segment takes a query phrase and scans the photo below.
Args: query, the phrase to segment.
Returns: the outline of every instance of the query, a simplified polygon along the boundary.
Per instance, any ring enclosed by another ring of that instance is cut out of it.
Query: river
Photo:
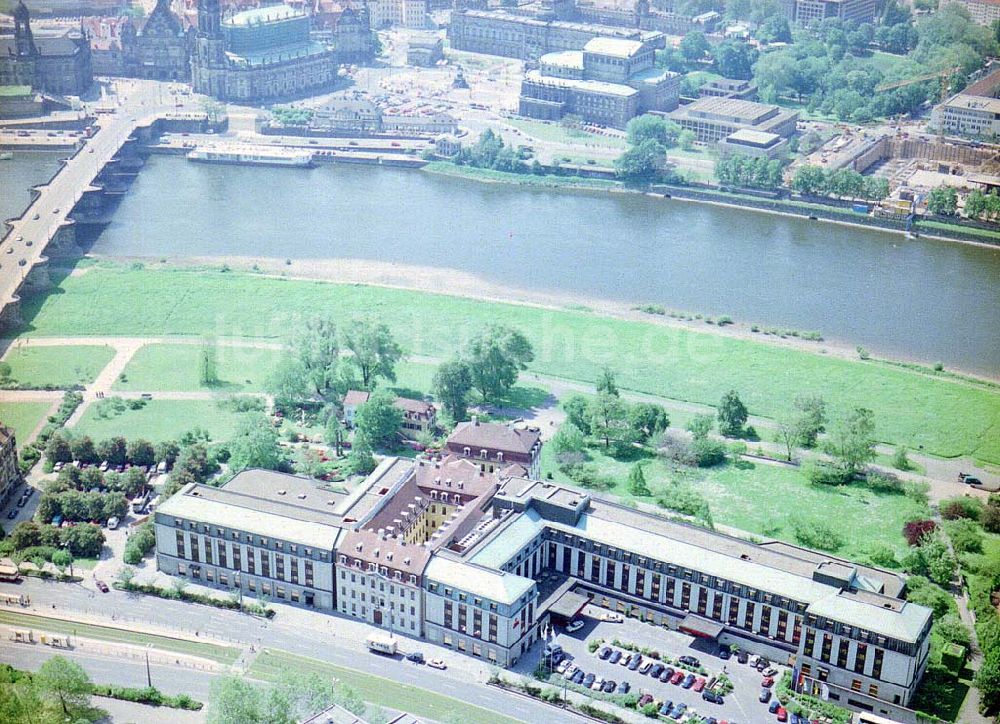
[[[368,259],[455,268],[511,287],[624,302],[661,304],[668,308],[802,330],[819,330],[831,342],[863,346],[878,355],[919,360],[995,376],[1000,372],[1000,249],[929,240],[906,240],[898,235],[746,211],[626,194],[549,190],[477,183],[418,171],[342,165],[305,170],[203,165],[173,157],[153,156],[121,204],[112,222],[91,248],[95,253],[118,255]]]
[[[65,158],[69,152],[55,153],[51,152],[15,151],[11,160],[0,161],[0,220],[16,217],[27,207],[31,200],[30,190],[32,186],[46,183],[59,168],[61,158]]]

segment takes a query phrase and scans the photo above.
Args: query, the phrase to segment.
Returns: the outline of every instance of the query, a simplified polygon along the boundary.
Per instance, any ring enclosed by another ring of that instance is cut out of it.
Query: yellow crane
[[[953,68],[922,75],[903,80],[879,84],[875,88],[875,92],[882,92],[897,89],[918,83],[936,79],[944,79],[959,71],[960,67]],[[942,83],[942,96],[946,95],[947,91],[947,85]]]

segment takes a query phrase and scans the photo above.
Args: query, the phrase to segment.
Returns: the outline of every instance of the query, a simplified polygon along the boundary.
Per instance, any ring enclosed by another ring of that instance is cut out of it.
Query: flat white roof
[[[499,571],[454,559],[445,555],[437,554],[432,556],[423,574],[425,579],[478,595],[496,602],[511,605],[535,586],[534,580],[511,573]]]
[[[587,42],[584,47],[584,52],[626,58],[631,57],[641,51],[646,45],[640,41],[616,38],[598,37]]]
[[[582,71],[584,67],[582,51],[568,50],[544,54],[539,58],[539,63],[543,65],[553,65],[570,68]]]
[[[308,521],[298,518],[203,498],[190,492],[198,488],[193,482],[161,504],[157,510],[157,514],[234,529],[267,537],[275,537],[309,547],[330,551],[334,550],[342,531],[338,526]]]

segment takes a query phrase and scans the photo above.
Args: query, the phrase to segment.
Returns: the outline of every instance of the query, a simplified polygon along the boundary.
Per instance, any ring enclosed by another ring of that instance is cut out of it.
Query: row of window
[[[311,547],[303,546],[268,537],[243,532],[193,521],[185,521],[179,518],[174,518],[174,527],[180,529],[186,529],[190,531],[199,532],[206,536],[213,536],[219,539],[227,539],[236,542],[241,542],[261,548],[270,549],[308,558],[313,558],[315,552],[321,561],[328,561],[330,554],[324,550],[315,551]]]

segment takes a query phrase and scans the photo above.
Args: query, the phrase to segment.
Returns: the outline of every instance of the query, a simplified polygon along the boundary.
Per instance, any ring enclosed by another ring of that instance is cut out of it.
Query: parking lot
[[[605,622],[598,619],[605,610],[589,605],[580,617],[585,627],[570,634],[558,626],[551,643],[561,646],[573,664],[585,672],[617,683],[615,694],[620,692],[620,682],[628,682],[631,692],[651,694],[659,707],[665,701],[687,706],[679,721],[697,716],[731,723],[776,721],[776,715],[768,712],[768,706],[758,700],[761,690],[762,674],[747,664],[740,664],[734,656],[725,661],[718,656],[719,646],[712,642],[629,618],[620,623]],[[706,674],[696,674],[707,681],[723,673],[733,682],[733,691],[725,696],[722,704],[710,703],[702,698],[702,692],[659,680],[621,665],[630,652],[611,644],[616,639],[660,652],[662,661],[675,660],[681,656],[694,656],[705,670]],[[600,658],[599,651],[590,654],[587,643],[595,639],[604,639],[604,645],[623,654],[617,664]],[[538,657],[526,657],[522,665],[529,671],[538,663]],[[776,681],[787,667],[772,665],[777,669]]]

